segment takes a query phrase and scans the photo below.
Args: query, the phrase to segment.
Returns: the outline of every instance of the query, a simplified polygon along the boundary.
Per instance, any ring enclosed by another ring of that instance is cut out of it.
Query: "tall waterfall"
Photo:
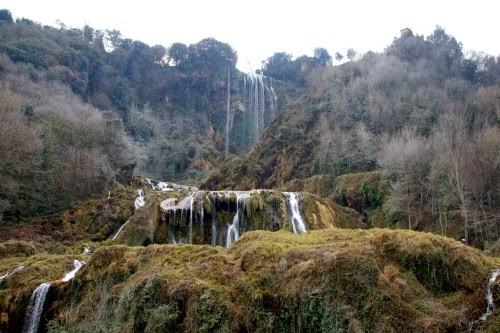
[[[42,283],[35,289],[31,296],[27,310],[25,321],[23,329],[23,333],[37,333],[38,331],[39,325],[45,302],[46,297],[52,283]]]
[[[226,116],[226,140],[225,151],[226,155],[228,153],[229,145],[229,131],[232,126],[232,122],[234,118],[235,117],[231,117],[230,107],[231,93],[231,82],[230,77],[231,71],[230,73],[230,68],[228,68],[227,87],[227,95]]]
[[[289,200],[290,209],[292,214],[291,219],[294,234],[298,234],[303,233],[307,231],[307,229],[304,221],[300,213],[300,212],[298,204],[298,198],[297,193],[289,192],[285,192],[285,193]]]
[[[278,101],[273,85],[273,79],[259,74],[248,73],[243,75],[243,83],[239,89],[239,103],[235,104],[231,110],[231,76],[228,69],[227,87],[226,126],[226,140],[225,151],[228,152],[231,140],[237,141],[239,146],[246,149],[250,149],[258,140],[267,125],[275,118],[277,109]],[[236,127],[233,133],[233,127]]]

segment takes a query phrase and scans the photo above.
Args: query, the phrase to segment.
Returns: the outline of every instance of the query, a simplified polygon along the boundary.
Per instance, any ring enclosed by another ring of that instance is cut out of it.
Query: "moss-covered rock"
[[[112,246],[98,248],[71,283],[55,282],[48,300],[46,318],[50,320],[48,327],[50,332],[127,331],[155,332],[161,331],[196,332],[374,332],[465,331],[470,321],[476,320],[485,311],[484,286],[493,269],[500,266],[499,261],[451,239],[419,232],[381,229],[360,230],[326,229],[298,235],[285,231],[271,232],[261,231],[247,232],[229,248],[188,245],[152,245],[145,247]],[[32,288],[41,279],[37,278],[23,289],[26,282],[1,290],[1,311],[8,314],[8,318],[21,318]],[[55,267],[43,280],[58,279],[68,268],[68,256],[61,256],[58,260],[49,258],[27,259]],[[495,311],[483,326],[490,331],[499,316]],[[13,332],[11,320],[3,321],[2,331]],[[32,267],[21,280],[28,281],[36,270]],[[500,296],[494,288],[495,299]]]

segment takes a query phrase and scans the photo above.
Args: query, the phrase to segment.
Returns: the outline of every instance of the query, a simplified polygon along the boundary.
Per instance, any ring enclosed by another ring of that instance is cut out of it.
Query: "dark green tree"
[[[168,56],[168,63],[172,62],[174,66],[178,66],[184,61],[187,59],[188,52],[188,48],[185,44],[177,42],[178,43],[174,43],[169,47],[167,52]]]
[[[314,57],[318,62],[320,65],[324,66],[331,65],[332,63],[332,58],[328,52],[325,48],[317,48],[315,49],[314,50]]]
[[[13,23],[14,21],[12,15],[10,11],[6,9],[0,9],[0,22],[3,21],[10,23]]]

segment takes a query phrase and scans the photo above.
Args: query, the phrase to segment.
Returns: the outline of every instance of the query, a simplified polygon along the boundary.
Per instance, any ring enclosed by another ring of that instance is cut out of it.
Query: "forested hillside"
[[[431,36],[424,37],[408,32],[398,38],[381,54],[369,52],[357,60],[311,72],[307,78],[307,93],[278,116],[249,155],[225,167],[220,174],[210,177],[203,187],[210,188],[287,188],[297,190],[304,189],[304,181],[318,183],[331,179],[330,187],[324,195],[333,195],[339,203],[347,204],[345,194],[349,189],[347,174],[363,172],[382,171],[382,180],[389,184],[372,194],[366,185],[361,194],[372,200],[358,211],[365,214],[369,226],[382,212],[386,223],[412,229],[429,230],[445,234],[450,227],[455,230],[451,234],[468,239],[473,232],[475,238],[498,240],[500,197],[499,189],[500,171],[499,165],[500,133],[500,59],[477,52],[463,53],[461,44],[438,26]],[[367,205],[378,209],[366,211]],[[368,178],[358,177],[361,183]]]
[[[209,37],[189,46],[179,42],[165,47],[128,39],[115,30],[100,31],[86,25],[83,29],[44,26],[28,19],[13,20],[10,11],[0,9],[0,332],[498,332],[500,313],[500,58],[473,51],[464,52],[461,43],[439,26],[426,38],[406,29],[382,52],[335,54],[335,62],[325,48],[317,47],[311,57],[277,52],[266,59],[254,74],[236,70],[237,52],[229,45]]]
[[[44,26],[25,18],[14,21],[9,10],[2,10],[0,22],[0,76],[3,137],[0,201],[0,210],[10,216],[29,216],[61,209],[78,200],[104,195],[116,185],[115,180],[128,183],[133,172],[158,179],[188,183],[198,182],[230,156],[247,152],[258,139],[263,130],[290,98],[299,94],[303,87],[290,82],[281,84],[272,78],[242,73],[235,68],[237,53],[228,44],[209,38],[188,46],[182,43],[174,43],[167,48],[160,45],[153,46],[123,37],[118,31],[98,31],[87,25],[81,29],[67,28],[62,21],[58,27]]]

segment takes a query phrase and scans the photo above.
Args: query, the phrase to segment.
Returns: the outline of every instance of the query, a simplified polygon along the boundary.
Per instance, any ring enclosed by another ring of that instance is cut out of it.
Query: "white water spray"
[[[249,196],[248,192],[235,192],[236,196],[236,212],[233,218],[232,224],[230,224],[227,231],[226,242],[226,247],[228,247],[232,245],[240,236],[239,232],[240,212],[239,208],[240,204],[240,201],[245,200],[249,197]],[[231,197],[227,193],[228,198]]]
[[[298,234],[306,232],[307,230],[305,223],[301,215],[299,210],[298,199],[297,193],[291,192],[284,192],[288,199],[292,215],[291,221],[292,223],[293,233]]]
[[[113,235],[112,240],[115,240],[116,238],[122,230],[129,222],[131,220],[127,220],[118,230],[114,236]]]
[[[190,212],[189,231],[189,244],[192,244],[193,230],[193,205],[195,193],[192,193],[190,196]]]
[[[229,145],[229,135],[230,127],[232,127],[232,118],[230,114],[230,101],[231,97],[230,80],[230,68],[228,68],[227,89],[227,95],[226,116],[226,138],[225,151],[226,155],[228,153]]]
[[[43,283],[37,287],[32,294],[27,310],[23,331],[23,333],[37,333],[38,331],[40,320],[45,302],[46,297],[52,283]]]
[[[135,208],[136,210],[145,205],[144,193],[142,189],[139,189],[137,190],[138,196],[135,200],[135,204],[134,202]]]
[[[486,298],[487,304],[487,308],[485,313],[479,318],[481,321],[485,321],[493,312],[495,308],[494,303],[493,294],[491,290],[491,285],[495,282],[497,278],[500,273],[500,269],[496,269],[492,274],[492,275],[488,281],[487,288]]]
[[[5,275],[1,276],[0,277],[0,282],[1,282],[9,276],[24,269],[24,266],[20,266],[18,267],[13,269],[7,272]]]
[[[66,282],[74,278],[75,276],[75,275],[82,266],[86,264],[85,262],[86,261],[74,259],[74,269],[64,275],[62,279],[63,282]]]

